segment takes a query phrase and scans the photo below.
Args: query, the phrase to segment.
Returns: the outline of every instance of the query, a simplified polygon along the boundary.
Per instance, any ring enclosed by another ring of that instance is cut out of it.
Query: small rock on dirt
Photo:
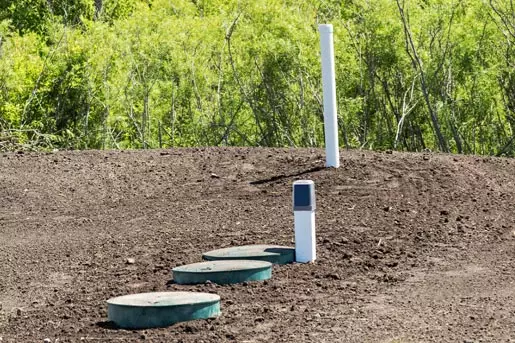
[[[194,333],[200,331],[197,328],[189,325],[186,325],[184,328],[184,332],[189,333]]]
[[[136,262],[134,258],[127,258],[126,261],[126,263],[130,265],[135,264],[135,262]]]

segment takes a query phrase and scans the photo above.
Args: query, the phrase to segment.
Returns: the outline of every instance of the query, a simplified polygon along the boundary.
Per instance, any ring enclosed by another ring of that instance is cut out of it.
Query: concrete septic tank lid
[[[264,261],[246,260],[216,260],[191,264],[177,267],[172,270],[174,281],[179,284],[193,284],[204,283],[208,281],[219,284],[230,284],[239,283],[247,281],[258,281],[270,279],[272,272],[272,263]]]
[[[295,249],[290,247],[270,245],[249,245],[245,246],[239,246],[210,251],[203,254],[203,259],[208,261],[221,260],[254,260],[265,261],[277,264],[282,264],[293,263],[295,260]]]
[[[175,323],[199,319],[204,319],[216,317],[220,314],[220,298],[217,294],[186,292],[155,292],[153,293],[144,293],[122,296],[114,298],[108,300],[108,319],[116,324],[118,327],[126,329],[144,329],[170,326]]]

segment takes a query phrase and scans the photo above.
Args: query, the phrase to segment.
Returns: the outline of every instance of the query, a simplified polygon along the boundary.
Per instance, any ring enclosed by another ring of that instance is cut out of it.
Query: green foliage
[[[4,20],[8,19],[12,24],[20,33],[25,32],[32,31],[40,33],[44,32],[49,13],[48,3],[44,0],[20,0],[16,1],[6,0],[0,0],[0,20]]]
[[[0,0],[0,149],[18,146],[32,148],[144,148],[201,145],[323,146],[323,117],[317,23],[330,22],[334,24],[340,132],[343,146],[379,149],[420,150],[428,148],[463,153],[514,155],[515,81],[514,62],[515,18],[505,2],[389,0],[308,0],[232,1],[212,0]]]

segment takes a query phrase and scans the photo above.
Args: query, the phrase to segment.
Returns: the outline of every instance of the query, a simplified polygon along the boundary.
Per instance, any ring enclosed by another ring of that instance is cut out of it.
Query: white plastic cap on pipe
[[[330,24],[319,24],[320,38],[322,69],[323,94],[324,116],[325,141],[326,149],[326,167],[331,167],[338,168],[340,164],[338,136],[337,106],[336,95],[335,66],[333,35],[333,26]]]

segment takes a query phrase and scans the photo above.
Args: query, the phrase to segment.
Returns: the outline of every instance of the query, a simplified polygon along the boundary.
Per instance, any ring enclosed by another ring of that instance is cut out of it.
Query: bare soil
[[[340,169],[324,169],[323,150],[293,149],[208,148],[146,151],[29,153],[0,153],[0,342],[13,342],[111,342],[347,342],[515,342],[515,160],[434,154],[378,153],[342,150]],[[231,286],[215,285],[183,286],[170,283],[172,267],[200,261],[202,252],[236,245],[269,243],[293,246],[292,181],[309,178],[316,182],[318,260],[313,264],[274,266],[272,280]],[[107,321],[107,298],[124,294],[167,290],[215,292],[221,296],[223,314],[217,319],[184,323],[163,329],[131,331],[117,329]]]

